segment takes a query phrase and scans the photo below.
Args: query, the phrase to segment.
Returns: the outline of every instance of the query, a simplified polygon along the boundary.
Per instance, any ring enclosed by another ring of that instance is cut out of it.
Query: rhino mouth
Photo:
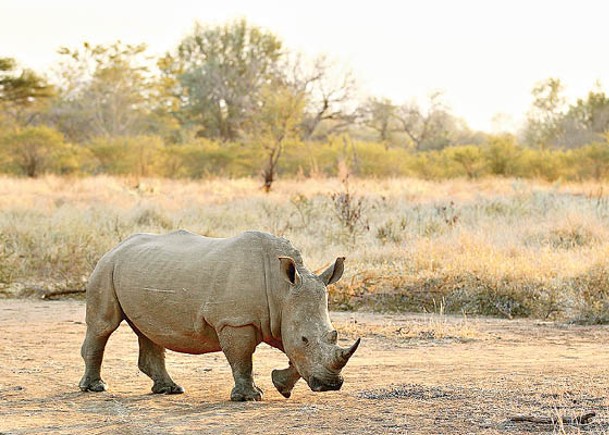
[[[343,384],[344,380],[341,375],[335,379],[327,380],[323,380],[315,376],[311,376],[307,382],[311,390],[315,392],[334,391],[340,390]]]

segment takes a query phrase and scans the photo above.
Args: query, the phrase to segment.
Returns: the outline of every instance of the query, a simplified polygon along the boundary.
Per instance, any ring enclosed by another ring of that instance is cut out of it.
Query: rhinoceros
[[[210,238],[182,230],[163,235],[137,234],[129,237],[101,258],[88,281],[86,293],[86,335],[81,351],[85,364],[85,373],[79,384],[80,390],[98,392],[107,389],[100,375],[103,353],[109,337],[125,319],[139,338],[138,368],[153,380],[152,393],[179,394],[185,390],[173,381],[165,368],[165,349],[193,354],[222,351],[230,364],[234,380],[231,401],[261,400],[262,390],[256,386],[252,374],[252,356],[258,344],[264,342],[284,352],[290,361],[287,369],[272,371],[272,383],[285,398],[290,397],[294,385],[302,377],[312,391],[339,390],[343,384],[342,369],[358,347],[360,339],[348,348],[337,346],[337,333],[329,319],[327,286],[339,280],[344,272],[344,257],[340,257],[319,275],[310,272],[304,264],[300,253],[288,240],[262,232],[248,231],[231,238]]]

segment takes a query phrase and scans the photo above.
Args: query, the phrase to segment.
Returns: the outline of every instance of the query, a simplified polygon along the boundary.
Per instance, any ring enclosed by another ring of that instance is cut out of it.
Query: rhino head
[[[282,317],[282,339],[284,350],[290,361],[290,368],[283,370],[274,370],[273,375],[273,382],[282,395],[288,398],[294,385],[301,376],[313,391],[339,390],[343,383],[341,371],[360,344],[359,337],[350,348],[343,348],[337,345],[337,332],[333,327],[329,318],[327,285],[337,282],[342,276],[344,269],[344,257],[337,258],[335,262],[319,275],[314,274],[303,268],[299,271],[295,261],[288,257],[280,257],[281,276],[290,285],[283,301]]]

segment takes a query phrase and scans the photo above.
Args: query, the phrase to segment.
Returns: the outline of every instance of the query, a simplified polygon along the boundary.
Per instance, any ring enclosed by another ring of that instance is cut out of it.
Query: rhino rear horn
[[[345,257],[338,257],[332,265],[331,265],[319,275],[322,281],[325,285],[329,285],[334,283],[338,281],[342,277],[344,270],[344,265]]]
[[[336,352],[336,357],[334,365],[334,368],[338,370],[342,369],[345,366],[360,344],[361,338],[358,338],[355,342],[350,348],[344,349],[339,347]]]

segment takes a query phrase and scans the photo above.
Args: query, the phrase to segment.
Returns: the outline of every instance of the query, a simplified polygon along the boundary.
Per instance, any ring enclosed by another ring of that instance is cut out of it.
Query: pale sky
[[[513,126],[522,120],[531,103],[530,92],[535,83],[549,77],[558,77],[564,82],[568,98],[584,97],[599,79],[606,90],[609,83],[609,4],[601,0],[554,1],[546,0],[415,0],[336,1],[226,0],[207,1],[182,0],[162,1],[152,0],[0,0],[0,57],[14,57],[23,65],[44,74],[59,58],[55,51],[61,46],[76,47],[85,41],[104,44],[120,40],[131,43],[146,42],[154,55],[173,49],[193,27],[195,21],[217,24],[241,17],[278,35],[288,48],[313,56],[324,53],[353,71],[364,95],[385,96],[400,104],[414,98],[423,103],[430,92],[441,89],[454,114],[465,119],[472,128],[490,131],[496,126],[492,120],[498,114],[509,120],[506,125]]]

